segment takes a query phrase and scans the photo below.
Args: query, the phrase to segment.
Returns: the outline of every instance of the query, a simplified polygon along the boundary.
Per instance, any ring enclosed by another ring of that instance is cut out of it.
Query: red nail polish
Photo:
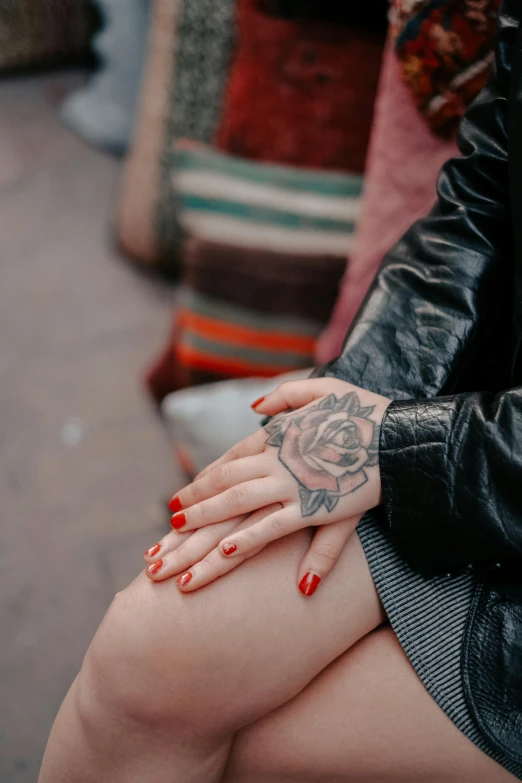
[[[148,566],[146,570],[149,575],[156,575],[163,565],[163,560],[161,559],[155,563]]]
[[[176,530],[181,529],[187,522],[185,514],[182,512],[174,515],[171,519],[171,526]]]
[[[307,572],[300,582],[299,587],[300,591],[306,596],[311,596],[316,590],[322,578],[317,575],[311,572]]]
[[[180,585],[180,586],[184,586],[186,585],[191,581],[192,577],[192,573],[189,571],[187,572],[186,572],[176,579],[176,583]]]
[[[158,554],[161,548],[161,544],[160,543],[156,543],[156,544],[147,550],[146,550],[144,554],[149,557],[153,557]]]
[[[227,543],[223,544],[222,549],[225,555],[232,555],[237,549],[237,545],[234,543]]]
[[[254,409],[258,406],[265,400],[265,396],[263,396],[261,397],[251,404],[251,407]]]
[[[180,501],[178,496],[177,495],[173,497],[169,503],[169,508],[172,513],[176,513],[182,510],[183,507]]]

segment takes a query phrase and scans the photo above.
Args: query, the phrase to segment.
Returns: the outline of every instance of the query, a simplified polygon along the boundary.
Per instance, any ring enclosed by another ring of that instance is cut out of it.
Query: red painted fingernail
[[[222,545],[222,549],[225,555],[232,555],[237,549],[237,545],[234,543],[226,543]]]
[[[178,530],[182,528],[187,522],[186,517],[184,513],[179,513],[174,515],[171,519],[171,525],[174,529]]]
[[[176,513],[182,510],[183,508],[178,496],[177,495],[173,497],[169,503],[169,508],[172,513]]]
[[[190,571],[186,572],[176,579],[176,583],[183,587],[183,586],[187,585],[191,580],[192,578],[192,574]]]
[[[261,397],[251,404],[251,407],[254,409],[258,406],[265,400],[265,396],[263,396]]]
[[[162,568],[163,564],[163,560],[161,559],[155,563],[148,566],[146,570],[147,573],[152,576],[157,574],[160,569]]]
[[[306,596],[311,596],[316,590],[322,578],[317,575],[311,572],[307,572],[300,582],[299,587],[300,591]]]
[[[161,548],[161,543],[157,543],[144,552],[145,556],[152,557],[154,557],[159,552]]]

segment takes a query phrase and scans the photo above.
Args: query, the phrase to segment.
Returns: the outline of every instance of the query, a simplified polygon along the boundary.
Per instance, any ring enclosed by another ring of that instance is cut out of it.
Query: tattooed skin
[[[363,407],[356,392],[351,392],[340,398],[332,394],[304,411],[295,411],[277,416],[264,427],[268,435],[267,444],[278,448],[278,458],[299,483],[302,517],[311,516],[323,506],[330,512],[336,507],[339,498],[353,492],[368,481],[366,469],[378,465],[379,426],[369,419],[375,406]]]

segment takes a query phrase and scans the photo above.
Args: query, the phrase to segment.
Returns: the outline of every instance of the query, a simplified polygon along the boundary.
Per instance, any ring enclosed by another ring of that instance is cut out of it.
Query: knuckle
[[[280,537],[285,534],[285,527],[283,519],[278,515],[273,515],[268,521],[268,526],[269,532],[271,536]]]
[[[170,559],[177,561],[182,561],[189,557],[194,544],[194,543],[191,539],[187,539],[174,550],[170,554]]]
[[[173,560],[178,559],[183,559],[187,552],[187,543],[186,541],[182,543],[176,548],[168,553],[168,557]]]
[[[314,551],[314,556],[319,560],[321,560],[329,564],[333,564],[338,560],[339,554],[339,549],[335,545],[324,542],[317,546],[317,547]]]
[[[228,499],[234,507],[241,507],[245,502],[247,498],[247,494],[245,490],[242,486],[237,486],[228,490]]]
[[[211,523],[198,531],[197,532],[205,542],[207,545],[209,541],[219,541],[222,534],[223,528],[227,525],[226,521],[222,522],[215,522]]]
[[[231,461],[233,461],[239,458],[239,453],[238,446],[236,445],[229,450],[225,456]]]
[[[177,550],[174,552],[170,553],[164,558],[164,562],[168,564],[169,569],[175,572],[184,568],[186,563],[191,561],[193,559],[190,554],[187,550],[183,551]]]
[[[204,501],[190,509],[190,515],[187,515],[190,523],[195,532],[202,527],[205,527],[212,522],[215,516],[215,509],[213,501]]]
[[[259,533],[254,528],[241,533],[236,539],[239,548],[242,553],[250,552],[257,547],[264,545],[259,539]]]
[[[188,486],[179,493],[179,496],[183,506],[189,506],[198,501],[198,482],[194,482]]]
[[[227,487],[230,480],[230,474],[231,472],[229,463],[225,463],[220,465],[215,469],[212,478],[213,485],[218,489]]]
[[[289,398],[291,399],[293,395],[295,381],[285,381],[277,388],[276,392],[283,402],[288,400]]]
[[[197,531],[200,535],[200,547],[206,551],[209,551],[217,545],[222,537],[223,533],[222,531],[224,523],[212,523]]]
[[[221,562],[221,559],[216,551],[217,550],[212,550],[200,561],[200,565],[208,569],[215,570],[217,565]]]

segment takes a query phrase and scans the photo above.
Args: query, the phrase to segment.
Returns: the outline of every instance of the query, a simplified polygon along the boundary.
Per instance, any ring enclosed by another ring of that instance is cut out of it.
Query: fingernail
[[[161,559],[155,563],[148,566],[146,570],[147,574],[151,575],[152,576],[157,574],[162,567],[163,565],[163,560]]]
[[[161,543],[157,543],[152,546],[152,547],[145,551],[145,556],[152,557],[153,557],[158,554],[161,548]]]
[[[174,529],[178,530],[182,528],[187,522],[186,517],[184,513],[179,513],[174,515],[171,519],[171,525]]]
[[[176,583],[183,587],[184,586],[185,586],[191,581],[192,577],[192,573],[190,571],[186,572],[176,579]]]
[[[263,396],[261,397],[251,404],[251,407],[254,409],[258,406],[265,400],[265,396]]]
[[[237,549],[237,545],[234,543],[226,543],[222,545],[222,547],[223,553],[228,556],[228,555],[232,555]]]
[[[177,495],[173,497],[169,503],[169,508],[172,513],[176,513],[182,510],[183,507],[180,501],[178,496]]]
[[[307,572],[300,582],[299,587],[300,591],[306,596],[311,596],[316,590],[322,578],[317,575],[311,572]]]

